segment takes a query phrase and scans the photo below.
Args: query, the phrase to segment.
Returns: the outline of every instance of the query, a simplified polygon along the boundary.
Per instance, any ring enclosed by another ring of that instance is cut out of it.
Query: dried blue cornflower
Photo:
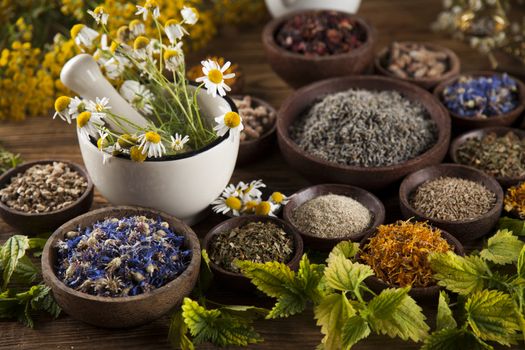
[[[66,233],[64,239],[57,242],[56,247],[58,254],[56,267],[57,276],[68,286],[78,291],[93,295],[109,297],[132,296],[144,293],[161,287],[173,280],[187,268],[191,260],[191,251],[184,246],[184,237],[172,231],[168,223],[158,219],[151,219],[144,216],[132,216],[119,219],[115,218],[108,218],[89,227]]]
[[[462,117],[485,118],[496,116],[508,113],[515,109],[519,104],[519,90],[517,82],[506,74],[496,74],[492,76],[483,76],[479,77],[465,76],[460,77],[457,81],[443,90],[442,99],[447,108],[452,112]]]

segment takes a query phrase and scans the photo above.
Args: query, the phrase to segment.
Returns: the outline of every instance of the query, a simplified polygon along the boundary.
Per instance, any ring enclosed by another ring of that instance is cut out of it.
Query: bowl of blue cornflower
[[[451,117],[453,126],[456,130],[469,130],[487,127],[510,126],[519,118],[525,109],[525,85],[517,78],[504,73],[492,71],[476,71],[464,73],[443,82],[435,88],[434,94],[448,111]]]
[[[55,300],[65,312],[74,318],[92,325],[108,328],[124,328],[138,326],[152,321],[162,316],[181,303],[184,297],[188,296],[197,282],[201,258],[199,240],[191,228],[178,219],[164,213],[149,209],[121,206],[95,210],[69,221],[56,230],[47,242],[42,255],[42,272],[45,283],[52,289]]]

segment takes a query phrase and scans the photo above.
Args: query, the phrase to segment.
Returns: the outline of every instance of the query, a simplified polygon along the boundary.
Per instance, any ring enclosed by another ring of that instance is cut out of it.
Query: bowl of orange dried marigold
[[[438,297],[440,288],[434,279],[432,270],[428,261],[428,255],[432,253],[441,253],[452,251],[459,255],[464,255],[464,249],[460,242],[450,234],[432,226],[426,222],[408,221],[398,221],[392,224],[378,226],[376,230],[361,241],[361,252],[357,258],[373,269],[375,276],[369,277],[365,282],[370,289],[377,293],[386,288],[393,287],[411,287],[409,294],[416,299],[433,299]]]

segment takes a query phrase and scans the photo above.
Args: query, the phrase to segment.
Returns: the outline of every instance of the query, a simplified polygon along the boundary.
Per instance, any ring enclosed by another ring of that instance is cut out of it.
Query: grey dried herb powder
[[[273,261],[284,263],[288,263],[294,253],[294,244],[293,237],[277,225],[271,222],[252,222],[230,230],[221,232],[215,236],[211,243],[209,255],[211,261],[226,270],[233,272],[241,272],[235,264],[235,260],[249,260],[253,262],[262,263]]]
[[[420,155],[432,147],[437,142],[437,126],[423,106],[406,98],[396,91],[375,91],[352,89],[347,91],[329,95],[313,105],[303,117],[297,119],[290,129],[290,135],[300,148],[312,155],[328,161],[344,165],[367,167],[375,167],[399,164]]]
[[[491,210],[494,206],[496,202],[496,195],[482,184],[469,180],[453,177],[442,177],[425,182],[417,188],[411,199],[412,206],[418,211],[431,218],[450,221],[459,221],[476,219]]]
[[[303,232],[316,236],[324,238],[330,238],[351,237],[360,233],[369,227],[372,220],[372,214],[366,207],[359,202],[349,197],[340,195],[330,194],[314,198],[304,203],[295,210],[292,215],[292,219],[295,226]]]

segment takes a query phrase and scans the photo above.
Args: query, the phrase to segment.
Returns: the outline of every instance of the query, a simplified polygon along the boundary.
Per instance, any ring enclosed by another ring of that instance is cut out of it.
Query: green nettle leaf
[[[335,246],[330,253],[326,263],[328,263],[332,258],[340,256],[348,259],[352,259],[359,251],[359,243],[357,243],[349,241],[342,241]]]
[[[425,321],[426,318],[422,312],[422,310],[408,294],[409,288],[403,288],[397,289],[389,288],[384,290],[370,301],[366,309],[361,312],[361,316],[367,320],[370,326],[376,333],[385,334],[391,337],[399,337],[404,340],[410,339],[416,342],[420,341],[428,335],[429,328]]]
[[[314,303],[318,303],[321,297],[321,294],[319,288],[319,284],[322,278],[325,267],[325,265],[311,264],[307,256],[303,255],[302,260],[301,258],[299,269],[296,275],[296,284],[300,290],[303,290],[308,298],[312,300]]]
[[[444,329],[435,332],[425,339],[424,344],[420,350],[493,350],[493,347],[483,342],[470,332],[463,329],[450,328]]]
[[[365,320],[358,316],[352,316],[344,325],[342,331],[342,349],[347,350],[352,348],[352,346],[356,344],[363,339],[367,338],[370,334],[371,330],[368,324]]]
[[[492,290],[483,290],[483,291],[475,293],[468,298],[465,307],[467,321],[476,336],[483,340],[497,342],[503,345],[509,345],[515,343],[515,335],[521,329],[520,324],[520,319],[514,302],[511,296],[500,291]]]
[[[25,255],[19,259],[16,267],[10,279],[18,283],[24,283],[28,284],[32,283],[36,280],[39,271],[29,258]]]
[[[512,234],[512,232],[505,229],[504,230],[500,230],[493,236],[488,239],[487,247],[480,252],[480,256],[485,260],[487,260],[497,264],[509,264],[518,260],[521,251],[524,246],[524,243],[520,241],[518,237]]]
[[[525,279],[525,245],[521,250],[518,258],[517,265],[517,272],[518,276],[524,279]]]
[[[7,286],[10,281],[12,275],[15,270],[17,265],[20,258],[24,256],[26,251],[29,247],[29,241],[27,237],[19,235],[14,235],[7,240],[0,251],[0,257],[1,263],[3,270],[3,279],[2,290],[6,289]]]
[[[525,221],[514,219],[507,217],[503,217],[499,219],[498,225],[498,229],[501,230],[506,229],[513,232],[514,235],[521,236],[525,236]]]
[[[207,252],[204,248],[201,252],[201,263],[199,277],[196,288],[195,287],[194,293],[199,297],[203,296],[204,292],[210,287],[213,281],[213,274],[210,267],[210,260]]]
[[[436,326],[437,330],[447,329],[452,328],[457,328],[457,323],[454,318],[451,310],[449,306],[449,298],[445,291],[441,291],[439,296]]]
[[[284,295],[277,299],[276,303],[272,309],[266,317],[267,319],[286,318],[290,316],[298,314],[302,312],[306,309],[308,300],[302,296],[293,294]]]
[[[325,275],[328,287],[341,291],[351,291],[355,292],[361,285],[364,280],[368,277],[374,275],[373,271],[369,266],[353,262],[341,256],[337,256],[331,259],[325,271]]]
[[[320,304],[315,307],[314,311],[315,317],[317,320],[317,325],[321,327],[321,331],[325,336],[322,341],[323,344],[326,349],[337,349],[341,343],[342,330],[345,323],[357,313],[347,298],[345,294],[333,293],[324,297]]]
[[[489,268],[484,260],[477,256],[470,256],[462,257],[450,251],[446,253],[434,253],[429,256],[429,260],[431,267],[435,273],[434,278],[438,280],[438,284],[453,292],[463,295],[482,290],[485,286],[484,277],[488,277],[489,272]]]
[[[173,348],[184,350],[194,350],[195,346],[188,337],[188,326],[184,322],[181,309],[172,316],[169,328],[168,337],[169,341]]]
[[[47,241],[47,238],[46,238],[33,237],[28,239],[29,247],[29,249],[32,249],[43,250]]]
[[[286,295],[290,293],[289,287],[293,285],[294,281],[294,272],[289,267],[284,264],[276,262],[269,262],[264,264],[247,261],[237,261],[237,265],[245,276],[249,278],[254,285],[262,292],[271,297],[278,298],[283,295]]]

